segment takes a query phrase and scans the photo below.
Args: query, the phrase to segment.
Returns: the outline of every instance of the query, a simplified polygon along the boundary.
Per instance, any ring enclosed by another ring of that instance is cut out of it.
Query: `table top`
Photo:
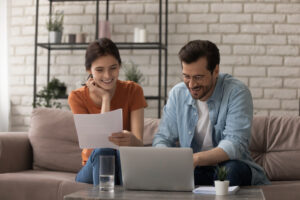
[[[237,193],[233,195],[229,195],[221,196],[211,195],[195,194],[191,192],[183,192],[161,191],[146,191],[126,190],[120,186],[115,186],[114,192],[108,192],[100,191],[98,187],[93,187],[70,194],[64,196],[64,200],[112,200],[110,199],[119,200],[146,200],[155,199],[160,200],[175,199],[183,199],[188,200],[190,199],[213,200],[265,200],[262,190],[258,188],[241,188]]]

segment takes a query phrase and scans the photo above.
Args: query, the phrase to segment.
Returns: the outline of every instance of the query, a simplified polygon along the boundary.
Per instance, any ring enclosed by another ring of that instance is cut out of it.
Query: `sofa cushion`
[[[300,194],[299,190],[300,186],[300,182],[298,180],[298,182],[287,184],[282,184],[272,185],[274,184],[270,185],[261,186],[262,190],[263,190],[264,196],[266,200],[281,200],[285,199],[290,200],[299,200],[300,198]]]
[[[75,126],[72,113],[69,111],[57,109],[42,108],[38,108],[33,110],[32,114],[30,130],[29,131],[29,139],[33,149],[33,169],[43,169],[60,171],[77,172],[81,169],[81,150],[79,147]]]
[[[92,186],[90,184],[78,183],[75,182],[76,173],[60,172],[49,171],[33,170],[29,170],[13,173],[8,173],[0,174],[0,198],[8,200],[9,199],[16,199],[20,200],[27,199],[36,199],[51,200],[55,199],[59,200],[63,200],[64,195],[83,189],[87,188]]]
[[[300,157],[300,117],[290,116],[271,116],[269,117],[255,117],[253,122],[252,135],[252,139],[250,147],[254,160],[264,168],[268,177],[271,181],[290,180],[300,180],[300,162],[298,161]]]
[[[152,141],[155,134],[158,128],[158,127],[160,120],[161,119],[149,118],[145,118],[144,123],[144,129],[143,142],[145,146],[150,146],[152,145]]]
[[[267,143],[266,136],[265,132],[267,131],[268,117],[266,116],[254,116],[252,126],[252,131],[251,140],[249,148],[250,152],[251,150],[251,155],[255,162],[260,165],[263,166],[264,157],[266,152],[266,141]]]

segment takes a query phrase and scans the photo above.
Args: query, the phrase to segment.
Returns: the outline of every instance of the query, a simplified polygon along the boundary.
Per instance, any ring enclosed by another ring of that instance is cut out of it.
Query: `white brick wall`
[[[252,93],[254,101],[254,111],[256,115],[298,115],[300,92],[300,58],[299,53],[300,35],[300,2],[293,0],[280,1],[258,0],[248,1],[216,0],[212,1],[186,0],[169,0],[169,28],[168,89],[172,88],[180,79],[181,70],[177,55],[180,48],[189,40],[200,39],[207,39],[213,41],[219,46],[221,54],[221,72],[230,73],[248,85]],[[35,20],[35,0],[12,0],[9,11],[10,15],[9,24],[10,98],[12,105],[12,124],[13,130],[27,130],[30,123],[30,118],[33,88],[33,67]],[[158,0],[129,0],[125,1],[113,1],[110,6],[110,16],[112,39],[118,42],[131,42],[133,37],[133,28],[137,26],[147,28],[147,40],[153,42],[158,40],[158,15]],[[89,42],[95,38],[95,2],[89,2],[64,3],[54,3],[54,9],[64,10],[65,16],[63,41],[67,42],[67,33],[87,32]],[[68,92],[80,86],[86,77],[84,66],[84,51],[52,51],[51,64],[51,74],[68,84]],[[146,95],[157,94],[157,51],[141,51],[121,50],[122,61],[131,60],[138,64],[145,77],[142,84]],[[46,79],[47,53],[45,49],[38,48],[38,77],[37,82],[39,90],[44,86]],[[44,22],[48,19],[49,1],[40,1],[39,42],[46,42],[48,38]],[[146,110],[146,116],[154,118],[157,114],[157,101],[148,101],[149,106]],[[104,19],[105,3],[101,1],[100,5],[101,19]],[[124,77],[122,70],[120,77]],[[68,107],[65,100],[64,105]]]

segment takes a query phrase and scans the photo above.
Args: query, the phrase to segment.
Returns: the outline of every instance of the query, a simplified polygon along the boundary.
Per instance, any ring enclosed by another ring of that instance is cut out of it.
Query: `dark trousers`
[[[227,180],[231,181],[230,182],[230,186],[244,186],[251,185],[252,173],[250,167],[246,164],[240,161],[236,160],[231,160],[220,163],[219,166],[227,166],[225,167],[229,170],[228,173]],[[216,166],[205,166],[203,167],[196,167],[194,171],[194,177],[195,185],[214,185],[214,180],[217,180]]]

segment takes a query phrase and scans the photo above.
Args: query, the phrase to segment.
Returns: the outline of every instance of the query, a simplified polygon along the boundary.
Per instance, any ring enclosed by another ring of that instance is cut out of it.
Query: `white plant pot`
[[[228,180],[226,181],[222,181],[216,180],[215,182],[214,180],[215,186],[216,195],[227,195],[228,193],[229,182]]]
[[[61,43],[62,36],[62,32],[50,31],[49,34],[49,43]]]

